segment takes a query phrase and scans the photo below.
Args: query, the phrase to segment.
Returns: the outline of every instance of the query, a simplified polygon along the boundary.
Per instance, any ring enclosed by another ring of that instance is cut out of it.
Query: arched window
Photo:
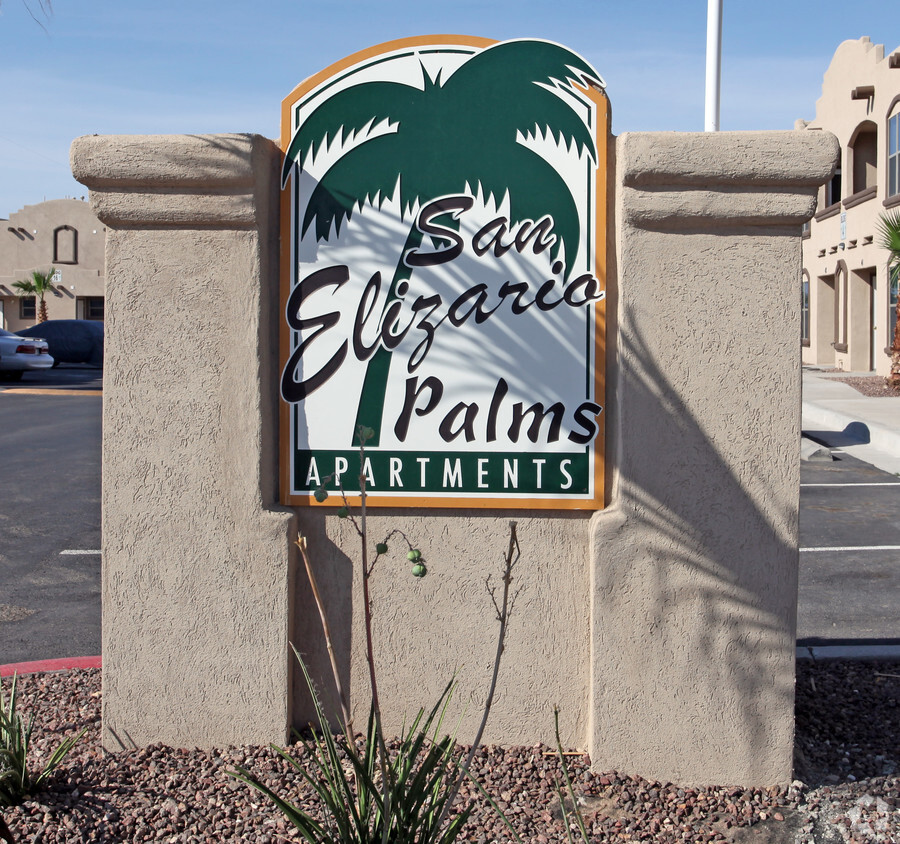
[[[53,263],[72,264],[77,264],[78,260],[78,235],[77,230],[73,227],[68,225],[64,225],[54,229],[53,250]]]
[[[849,144],[851,175],[852,179],[851,194],[857,194],[869,188],[873,189],[877,188],[877,125],[871,121],[865,121],[857,128]]]

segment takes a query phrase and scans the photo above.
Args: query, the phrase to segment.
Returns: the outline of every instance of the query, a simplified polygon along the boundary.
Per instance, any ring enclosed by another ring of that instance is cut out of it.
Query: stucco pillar
[[[839,152],[835,139],[827,133],[768,133],[626,134],[617,139],[617,303],[607,398],[610,459],[615,468],[612,507],[595,515],[592,525],[592,721],[589,747],[593,766],[678,783],[773,784],[791,780],[794,662],[797,588],[800,407],[800,226],[814,212],[816,188],[829,177]]]
[[[290,514],[272,509],[276,498],[276,362],[278,149],[274,143],[255,134],[203,136],[81,137],[72,144],[72,171],[90,190],[94,212],[109,227],[106,257],[106,333],[103,429],[103,741],[110,750],[161,741],[178,746],[284,741],[289,723]]]

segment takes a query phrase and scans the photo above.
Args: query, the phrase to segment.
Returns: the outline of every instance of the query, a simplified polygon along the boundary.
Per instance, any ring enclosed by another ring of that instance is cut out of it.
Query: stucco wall
[[[374,540],[399,527],[421,548],[430,568],[428,578],[414,580],[401,553],[383,561],[373,583],[384,709],[398,716],[432,702],[455,669],[459,672],[458,702],[468,705],[459,736],[470,737],[489,677],[497,624],[483,579],[499,580],[510,518],[517,519],[522,555],[514,573],[518,596],[487,741],[528,744],[551,736],[553,703],[562,706],[565,742],[588,748],[595,766],[684,782],[770,784],[790,779],[797,546],[799,400],[797,279],[800,225],[813,212],[815,188],[832,172],[834,139],[825,134],[793,132],[704,135],[628,134],[614,143],[618,186],[610,229],[617,244],[609,275],[607,427],[611,506],[597,515],[383,510],[369,520]],[[297,525],[274,505],[277,290],[274,209],[277,149],[259,136],[80,138],[73,147],[73,170],[91,189],[93,207],[110,228],[104,439],[104,736],[108,747],[161,741],[204,745],[282,739],[289,723],[307,717],[309,705],[291,677],[286,645],[293,639],[326,684],[328,676],[316,612],[290,546]],[[303,512],[296,517],[320,573],[357,719],[368,707],[354,534],[334,516]]]
[[[835,141],[831,136],[796,133],[626,134],[618,139],[618,334],[608,394],[616,473],[612,507],[596,515],[592,525],[593,587],[593,719],[591,745],[592,764],[680,782],[753,783],[786,782],[791,772],[799,482],[799,315],[795,283],[800,267],[799,226],[813,212],[815,187],[831,172]]]
[[[163,741],[177,746],[285,740],[289,718],[287,641],[289,620],[291,515],[270,509],[275,497],[274,316],[278,297],[274,263],[277,246],[275,172],[278,152],[273,143],[259,136],[134,138],[120,136],[78,139],[71,150],[74,174],[90,187],[93,206],[109,228],[103,435],[103,678],[104,742],[110,749]]]

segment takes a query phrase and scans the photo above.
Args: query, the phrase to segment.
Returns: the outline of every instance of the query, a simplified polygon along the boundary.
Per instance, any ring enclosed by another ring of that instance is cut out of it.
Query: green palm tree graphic
[[[550,216],[556,238],[551,257],[558,258],[563,247],[569,273],[581,241],[580,217],[571,190],[557,170],[537,153],[518,141],[519,135],[549,137],[597,163],[593,134],[572,106],[554,91],[574,91],[573,84],[603,88],[603,80],[584,60],[564,47],[537,39],[500,42],[472,55],[445,80],[430,77],[422,66],[422,87],[389,81],[363,82],[339,91],[316,107],[296,130],[286,154],[282,172],[283,186],[292,172],[336,140],[342,142],[359,132],[364,135],[386,120],[394,131],[368,138],[342,155],[322,176],[311,193],[301,224],[301,237],[314,224],[317,242],[340,234],[341,225],[368,202],[380,206],[398,190],[403,213],[443,196],[482,190],[486,200],[493,196],[499,204],[508,193],[511,224]],[[369,360],[360,397],[356,425],[366,425],[376,432],[369,445],[378,446],[391,351],[380,346]],[[403,259],[421,244],[423,234],[412,224],[393,276],[385,308],[397,297],[397,286],[413,272]],[[441,225],[459,225],[452,218]],[[294,376],[286,370],[283,381]]]

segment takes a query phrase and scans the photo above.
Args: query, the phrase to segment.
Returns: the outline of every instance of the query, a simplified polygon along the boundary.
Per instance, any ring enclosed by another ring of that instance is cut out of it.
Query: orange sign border
[[[405,509],[555,510],[564,511],[582,511],[603,509],[606,505],[606,364],[606,297],[595,304],[595,399],[603,409],[598,433],[594,441],[594,499],[540,498],[444,498],[366,495],[366,506]],[[392,40],[355,53],[336,62],[297,85],[282,102],[279,146],[284,157],[291,141],[291,110],[296,102],[324,81],[359,62],[398,50],[419,47],[455,44],[472,47],[486,47],[496,44],[497,40],[474,36],[450,35],[430,35]],[[608,147],[611,127],[609,102],[604,92],[594,88],[584,89],[597,108],[595,199],[595,275],[607,292],[607,225],[609,209],[608,184]],[[279,367],[283,367],[289,356],[289,335],[283,317],[290,291],[291,275],[291,191],[280,190],[280,256]],[[290,407],[279,395],[279,471],[280,502],[287,506],[335,508],[341,504],[334,494],[320,504],[311,496],[296,497],[290,495]],[[349,506],[359,506],[362,496],[347,494],[346,499]]]

